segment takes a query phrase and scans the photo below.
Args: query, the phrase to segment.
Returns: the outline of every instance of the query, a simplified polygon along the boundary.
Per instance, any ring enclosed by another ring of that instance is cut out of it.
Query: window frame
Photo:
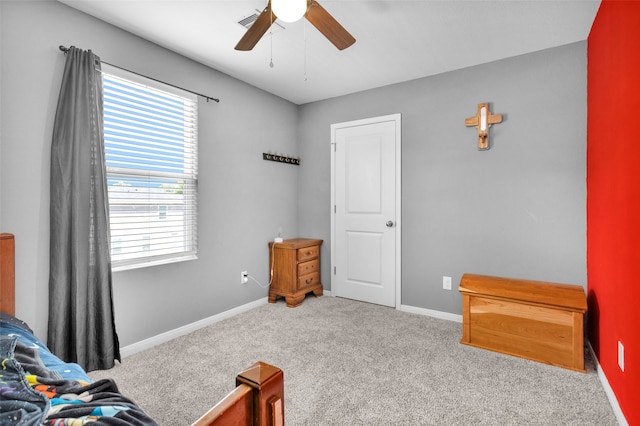
[[[181,176],[168,172],[134,169],[130,169],[105,165],[107,182],[125,176],[134,179],[138,176],[153,176],[159,180],[172,178],[188,180],[188,184],[182,187],[182,191],[190,191],[182,197],[182,200],[189,199],[189,213],[183,219],[182,229],[185,236],[185,250],[174,253],[155,255],[139,256],[127,259],[112,260],[112,271],[122,271],[198,259],[198,121],[198,99],[196,95],[170,85],[106,64],[102,64],[102,70],[103,79],[108,76],[127,81],[140,87],[163,92],[186,99],[193,103],[194,134],[192,147],[194,159],[190,169],[190,173],[185,173]],[[152,207],[157,205],[158,210],[155,214],[159,221],[165,220],[168,209],[168,205],[162,205],[151,202],[143,204],[151,213]],[[112,243],[118,240],[117,249],[122,250],[122,243],[121,235],[114,236],[112,227],[111,210],[110,204],[110,252],[113,258],[114,247]],[[150,239],[141,235],[142,249],[140,253],[149,250]],[[108,143],[105,135],[105,153]],[[103,85],[103,98],[106,92]],[[165,217],[160,215],[162,209]],[[116,254],[122,256],[121,252]]]

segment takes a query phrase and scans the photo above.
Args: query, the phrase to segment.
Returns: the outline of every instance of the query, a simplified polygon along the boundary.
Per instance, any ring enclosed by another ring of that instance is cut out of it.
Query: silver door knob
[[[392,221],[387,221],[386,224],[387,227],[392,227],[394,226],[394,222]]]

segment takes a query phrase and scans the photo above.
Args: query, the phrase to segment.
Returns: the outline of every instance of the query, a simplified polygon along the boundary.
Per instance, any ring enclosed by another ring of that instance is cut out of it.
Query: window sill
[[[180,262],[189,261],[198,259],[197,254],[190,254],[185,256],[175,257],[171,257],[159,259],[155,259],[146,261],[138,261],[134,263],[123,264],[115,266],[112,266],[112,272],[119,272],[149,267],[162,265]]]

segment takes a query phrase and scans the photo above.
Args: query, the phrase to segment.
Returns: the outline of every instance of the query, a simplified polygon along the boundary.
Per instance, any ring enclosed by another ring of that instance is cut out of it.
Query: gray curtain
[[[113,312],[108,207],[104,152],[102,83],[99,58],[91,52],[71,47],[66,54],[66,61],[54,124],[51,153],[50,210],[51,217],[48,346],[59,357],[68,362],[76,362],[88,371],[111,368],[120,356]]]

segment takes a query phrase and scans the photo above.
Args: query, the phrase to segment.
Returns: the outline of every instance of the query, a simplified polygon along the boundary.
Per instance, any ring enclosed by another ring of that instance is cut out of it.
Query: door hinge
[[[336,275],[336,267],[334,266],[333,270],[334,268],[334,275]]]
[[[337,208],[335,204],[334,207],[334,214],[337,213]]]

